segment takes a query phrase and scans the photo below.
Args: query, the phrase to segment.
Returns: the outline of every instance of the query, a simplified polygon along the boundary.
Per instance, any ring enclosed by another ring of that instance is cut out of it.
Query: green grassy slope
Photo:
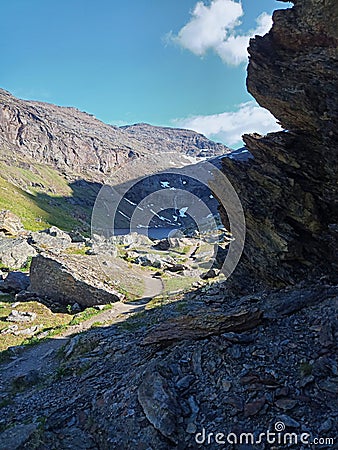
[[[89,231],[90,208],[79,205],[75,205],[68,201],[73,197],[73,190],[64,177],[58,172],[50,167],[40,164],[16,161],[9,164],[0,160],[0,210],[7,209],[19,216],[23,223],[24,227],[28,230],[36,231],[54,225],[67,231],[79,229]]]

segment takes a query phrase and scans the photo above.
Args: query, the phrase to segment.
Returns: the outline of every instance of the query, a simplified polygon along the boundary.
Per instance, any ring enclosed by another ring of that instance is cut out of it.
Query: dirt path
[[[103,311],[78,325],[71,326],[59,336],[55,336],[44,342],[27,348],[17,357],[13,361],[4,363],[0,365],[0,374],[1,378],[0,393],[7,390],[9,384],[14,378],[25,375],[34,370],[44,374],[50,373],[54,369],[57,364],[54,357],[56,352],[70,340],[72,336],[76,335],[91,328],[94,323],[99,323],[103,326],[108,326],[113,323],[121,322],[127,319],[130,314],[141,311],[145,308],[146,303],[161,292],[163,288],[162,280],[159,278],[154,278],[150,276],[144,276],[144,293],[143,298],[129,303],[117,302],[109,310]]]

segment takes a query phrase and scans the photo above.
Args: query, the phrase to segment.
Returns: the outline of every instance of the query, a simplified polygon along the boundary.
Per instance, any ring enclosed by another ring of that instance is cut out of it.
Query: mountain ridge
[[[211,141],[202,135],[192,131],[166,127],[159,127],[146,124],[136,124],[125,127],[119,127],[104,123],[90,114],[73,107],[63,107],[48,103],[18,99],[5,90],[0,89],[0,149],[10,151],[49,165],[70,175],[82,174],[91,179],[109,175],[132,159],[160,155],[169,151],[177,153],[172,159],[175,165],[185,165],[190,162],[185,157],[210,157],[228,153],[230,149],[222,144]],[[160,136],[160,145],[157,143]]]

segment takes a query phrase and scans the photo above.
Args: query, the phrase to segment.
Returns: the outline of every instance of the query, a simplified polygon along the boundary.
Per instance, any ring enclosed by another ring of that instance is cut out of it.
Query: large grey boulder
[[[30,270],[30,281],[29,292],[35,293],[39,296],[45,296],[59,303],[66,305],[76,303],[86,307],[101,304],[113,303],[122,299],[124,296],[104,282],[99,280],[98,272],[92,265],[95,261],[90,257],[77,257],[75,261],[70,257],[65,257],[59,258],[49,255],[41,254],[33,258]]]
[[[37,252],[32,246],[28,244],[26,240],[21,238],[0,238],[0,261],[4,266],[15,269],[19,269],[24,267],[27,263],[30,257],[36,256]]]
[[[45,250],[50,249],[54,251],[63,250],[67,248],[71,245],[72,241],[70,235],[56,227],[53,226],[47,229],[37,232],[32,232],[29,239],[29,243],[41,250]]]

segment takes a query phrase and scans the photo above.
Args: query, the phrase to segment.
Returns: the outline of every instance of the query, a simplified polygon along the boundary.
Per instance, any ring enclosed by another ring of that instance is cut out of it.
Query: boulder
[[[143,344],[173,343],[185,339],[204,339],[210,336],[230,332],[234,332],[238,333],[252,329],[261,324],[263,320],[263,311],[257,308],[252,307],[245,309],[233,309],[225,313],[221,310],[214,309],[209,312],[201,310],[197,312],[167,320],[159,325],[148,334],[143,340]]]
[[[152,247],[157,250],[166,251],[170,249],[171,245],[168,239],[164,239],[159,241]]]
[[[173,263],[171,264],[167,264],[166,270],[170,271],[171,272],[183,272],[183,271],[188,269],[189,268],[185,265],[180,263]]]
[[[28,288],[29,284],[29,276],[27,273],[17,272],[9,272],[2,285],[1,289],[6,292],[12,292],[17,293],[24,290]]]
[[[82,306],[87,307],[99,304],[106,304],[115,302],[122,299],[123,295],[111,288],[106,284],[99,280],[99,273],[91,266],[92,261],[91,257],[86,257],[73,259],[64,257],[60,259],[50,255],[41,254],[33,258],[30,270],[30,282],[29,291],[43,297],[47,297],[52,300],[65,305],[77,303]]]
[[[20,219],[14,214],[10,211],[8,210],[4,210],[0,212],[0,232],[2,232],[6,235],[12,236],[16,236],[19,233],[24,230],[23,226]]]
[[[71,237],[65,232],[54,226],[53,226],[45,230],[37,232],[32,232],[29,239],[29,243],[41,250],[52,249],[53,251],[62,250],[67,248],[71,245],[72,241]]]
[[[70,236],[73,243],[85,243],[86,241],[86,239],[80,232],[76,231],[72,231],[74,232],[70,232],[69,235]]]
[[[91,244],[91,248],[87,251],[87,254],[94,255],[102,255],[106,254],[109,258],[116,258],[118,253],[115,242],[114,243],[112,239],[107,239],[101,236],[95,235],[92,239],[90,243]]]
[[[0,261],[4,266],[15,269],[19,269],[24,267],[27,263],[30,257],[36,256],[37,252],[33,247],[29,245],[25,239],[19,238],[11,239],[13,238],[4,238],[0,240]]]
[[[136,258],[135,261],[136,264],[139,264],[143,266],[149,266],[157,268],[159,268],[159,269],[163,267],[163,262],[157,255],[151,254],[147,254],[145,255],[141,255]]]

